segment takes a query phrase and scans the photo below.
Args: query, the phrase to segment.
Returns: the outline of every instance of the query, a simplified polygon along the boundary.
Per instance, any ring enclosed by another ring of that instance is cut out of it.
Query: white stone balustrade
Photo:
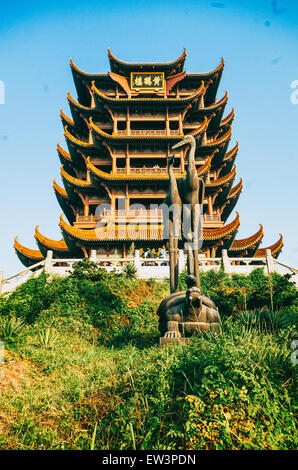
[[[292,279],[298,288],[298,270],[276,260],[273,257],[270,250],[266,250],[266,257],[258,258],[230,258],[226,250],[222,250],[222,254],[221,258],[213,258],[199,257],[200,271],[205,272],[213,269],[218,270],[222,267],[226,273],[244,274],[247,275],[257,268],[262,267],[267,274],[278,272],[284,275],[284,269],[290,270],[293,275]],[[140,251],[136,248],[134,257],[119,258],[101,257],[97,257],[96,250],[91,250],[90,255],[90,260],[110,272],[114,270],[121,273],[123,266],[129,263],[134,265],[137,270],[137,277],[144,279],[152,278],[159,280],[169,278],[169,258],[144,258],[140,256]],[[66,276],[71,272],[74,263],[80,261],[80,259],[53,259],[53,252],[48,250],[46,259],[20,272],[5,279],[3,271],[0,271],[0,294],[12,292],[15,288],[30,277],[39,275],[43,269],[48,273],[53,275]],[[179,250],[178,259],[179,271],[180,273],[186,268],[186,256],[182,250]],[[34,272],[30,271],[34,268]]]

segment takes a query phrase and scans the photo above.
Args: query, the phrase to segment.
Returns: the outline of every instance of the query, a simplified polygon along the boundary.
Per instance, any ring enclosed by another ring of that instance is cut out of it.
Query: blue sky
[[[39,224],[42,233],[57,240],[61,238],[58,222],[61,211],[52,188],[53,177],[59,182],[60,165],[56,151],[57,140],[66,149],[59,113],[61,107],[69,115],[66,96],[68,90],[76,97],[69,64],[70,56],[79,67],[88,72],[105,73],[109,70],[107,47],[119,58],[126,61],[169,61],[175,59],[186,46],[188,52],[186,70],[192,74],[212,70],[224,56],[225,69],[218,95],[219,100],[228,89],[229,97],[226,114],[235,106],[235,116],[231,146],[238,140],[237,174],[243,177],[244,188],[237,206],[241,220],[238,238],[249,236],[257,231],[259,222],[263,224],[265,234],[262,245],[271,245],[283,232],[285,244],[280,259],[298,268],[297,156],[298,105],[291,104],[291,82],[298,79],[298,38],[297,34],[298,4],[290,0],[249,2],[229,1],[116,1],[52,1],[50,2],[7,2],[1,5],[0,30],[0,80],[5,83],[5,104],[0,105],[0,145],[1,167],[0,199],[1,211],[0,250],[0,268],[8,274],[19,270],[21,266],[12,248],[14,236],[19,235],[19,242],[36,249],[33,235],[35,226]]]

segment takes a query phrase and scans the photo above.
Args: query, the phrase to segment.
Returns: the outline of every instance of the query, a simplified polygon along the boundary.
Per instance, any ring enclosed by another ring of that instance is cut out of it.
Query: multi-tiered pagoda
[[[244,239],[235,239],[240,223],[239,214],[232,215],[243,186],[242,179],[235,184],[236,170],[235,161],[238,150],[238,143],[229,150],[234,116],[234,109],[223,118],[228,98],[227,93],[218,101],[216,97],[224,66],[224,60],[212,72],[199,74],[187,74],[184,70],[186,51],[175,61],[168,63],[127,63],[119,60],[108,50],[111,71],[106,74],[90,74],[82,71],[70,59],[70,64],[78,96],[76,101],[68,92],[68,98],[72,119],[61,110],[61,118],[68,151],[58,143],[57,149],[61,164],[61,175],[64,189],[54,181],[54,190],[63,212],[59,224],[64,239],[58,241],[45,237],[36,226],[35,237],[39,250],[33,250],[22,246],[16,239],[14,246],[22,263],[29,266],[44,258],[48,250],[52,250],[54,258],[73,258],[90,256],[90,250],[96,250],[98,257],[109,257],[116,251],[125,258],[132,241],[136,248],[158,248],[167,242],[163,238],[161,205],[168,190],[167,158],[173,145],[190,133],[197,141],[196,159],[198,175],[204,178],[206,185],[203,216],[203,252],[208,257],[220,256],[222,249],[227,249],[230,257],[263,256],[266,248],[259,249],[263,236],[263,226],[253,235]],[[177,179],[185,176],[185,148],[175,157],[175,170]],[[283,247],[282,235],[279,240],[269,248],[276,258]]]

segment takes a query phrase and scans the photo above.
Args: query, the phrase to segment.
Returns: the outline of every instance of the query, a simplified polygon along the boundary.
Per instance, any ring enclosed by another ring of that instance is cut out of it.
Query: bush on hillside
[[[218,271],[212,270],[200,273],[201,285],[202,291],[210,296],[218,307],[222,317],[230,315],[234,312],[241,310],[252,310],[266,307],[270,309],[278,309],[290,306],[298,310],[298,293],[294,284],[290,280],[290,275],[282,275],[275,273],[268,277],[262,268],[255,268],[248,276],[235,274],[228,275],[221,269]],[[185,278],[187,274],[185,272],[180,275],[180,284],[182,288],[186,288]]]

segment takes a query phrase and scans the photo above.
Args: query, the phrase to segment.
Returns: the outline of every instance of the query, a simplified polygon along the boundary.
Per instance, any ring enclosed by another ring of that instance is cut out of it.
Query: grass
[[[273,322],[269,314],[261,314],[262,323],[257,326],[253,311],[224,316],[220,335],[199,334],[186,345],[160,349],[155,311],[160,301],[168,291],[168,283],[134,280],[121,275],[103,276],[97,272],[94,279],[85,280],[80,273],[78,277],[50,280],[44,275],[27,282],[8,299],[0,299],[0,340],[7,329],[7,322],[22,321],[22,327],[5,338],[6,362],[0,366],[0,449],[7,449],[201,449],[297,449],[296,417],[297,403],[296,399],[297,372],[290,359],[291,352],[290,345],[294,337],[297,314],[295,305],[286,307],[290,321],[286,324]],[[270,328],[263,328],[263,323],[269,315]]]

